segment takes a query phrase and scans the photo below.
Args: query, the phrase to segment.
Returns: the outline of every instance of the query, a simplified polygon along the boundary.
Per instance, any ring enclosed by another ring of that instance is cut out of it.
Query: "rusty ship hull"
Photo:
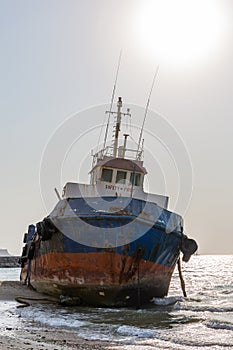
[[[133,199],[125,208],[124,212],[115,214],[98,211],[98,216],[86,206],[81,205],[81,199],[67,202],[67,210],[72,208],[72,213],[76,207],[80,214],[70,217],[65,215],[53,217],[53,220],[61,230],[56,230],[49,239],[35,241],[35,251],[31,266],[31,283],[38,291],[57,296],[67,296],[72,297],[84,304],[99,306],[127,306],[147,303],[154,297],[163,297],[167,295],[172,274],[180,253],[182,233],[178,231],[166,232],[166,225],[171,213],[167,211],[162,210],[159,217],[155,222],[146,220],[138,219],[139,212],[143,212],[143,208],[147,205],[150,215],[155,211],[155,204]],[[98,243],[101,237],[96,237],[98,233],[97,228],[101,230],[99,235],[104,233],[107,228],[117,228],[120,235],[122,230],[128,230],[128,223],[133,224],[132,239],[127,244],[111,247],[90,246],[79,243],[78,239],[70,238],[66,233],[77,230],[80,238],[80,233],[94,238]],[[95,203],[100,199],[94,198]],[[85,231],[88,224],[88,232]],[[112,201],[108,200],[109,206]],[[141,236],[140,232],[145,232]]]

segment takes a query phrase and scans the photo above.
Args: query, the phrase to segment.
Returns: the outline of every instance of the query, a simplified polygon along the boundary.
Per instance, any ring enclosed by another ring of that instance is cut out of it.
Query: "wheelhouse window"
[[[141,180],[141,174],[139,173],[131,173],[130,180],[131,184],[133,184],[135,186],[140,186]]]
[[[113,171],[114,170],[110,169],[103,168],[102,171],[101,180],[105,182],[112,182]]]
[[[116,183],[118,183],[125,184],[126,180],[127,172],[123,171],[117,171],[116,179]]]

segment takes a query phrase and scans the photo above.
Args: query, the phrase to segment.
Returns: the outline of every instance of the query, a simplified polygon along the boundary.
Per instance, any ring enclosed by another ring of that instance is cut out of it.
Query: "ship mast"
[[[131,116],[129,107],[128,109],[127,107],[127,112],[125,113],[121,112],[122,104],[122,98],[120,97],[118,97],[117,110],[117,112],[107,111],[105,112],[114,115],[116,115],[116,123],[114,127],[115,129],[113,143],[113,154],[112,152],[113,157],[117,157],[118,145],[119,136],[121,124],[121,120],[122,116]]]
[[[118,98],[117,109],[117,117],[115,129],[114,145],[113,150],[113,156],[116,157],[117,155],[118,142],[120,129],[121,121],[121,114],[122,102],[122,98],[120,97]]]

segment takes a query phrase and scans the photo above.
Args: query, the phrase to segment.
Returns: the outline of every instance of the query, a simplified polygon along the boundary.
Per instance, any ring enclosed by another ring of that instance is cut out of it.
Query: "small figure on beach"
[[[35,239],[35,225],[31,224],[30,224],[28,228],[28,234],[27,232],[24,236],[24,243],[26,243],[24,247],[23,248],[21,259],[21,267],[25,267],[25,263],[27,263],[27,272],[26,277],[24,280],[24,284],[30,286],[31,286],[30,279],[31,265],[31,261],[33,258],[35,246],[34,237]]]

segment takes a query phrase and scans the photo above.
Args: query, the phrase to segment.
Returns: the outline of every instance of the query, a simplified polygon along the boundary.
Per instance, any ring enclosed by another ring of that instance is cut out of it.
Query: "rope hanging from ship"
[[[137,251],[136,259],[137,261],[137,266],[138,264],[137,269],[137,309],[140,309],[141,305],[141,299],[140,282],[140,261],[143,255],[143,251],[141,247],[139,247]]]
[[[183,254],[182,260],[185,262],[188,262],[191,256],[197,251],[198,247],[196,241],[192,239],[190,239],[185,235],[183,233],[181,241],[181,245],[180,249]],[[180,256],[177,261],[177,264],[179,275],[181,286],[181,287],[183,294],[184,297],[188,297],[187,296],[185,285],[185,282],[182,273],[181,265],[181,261]]]
[[[184,279],[182,274],[181,265],[180,257],[179,256],[177,263],[179,275],[181,286],[184,298],[185,297],[187,297],[187,293],[186,292]]]

